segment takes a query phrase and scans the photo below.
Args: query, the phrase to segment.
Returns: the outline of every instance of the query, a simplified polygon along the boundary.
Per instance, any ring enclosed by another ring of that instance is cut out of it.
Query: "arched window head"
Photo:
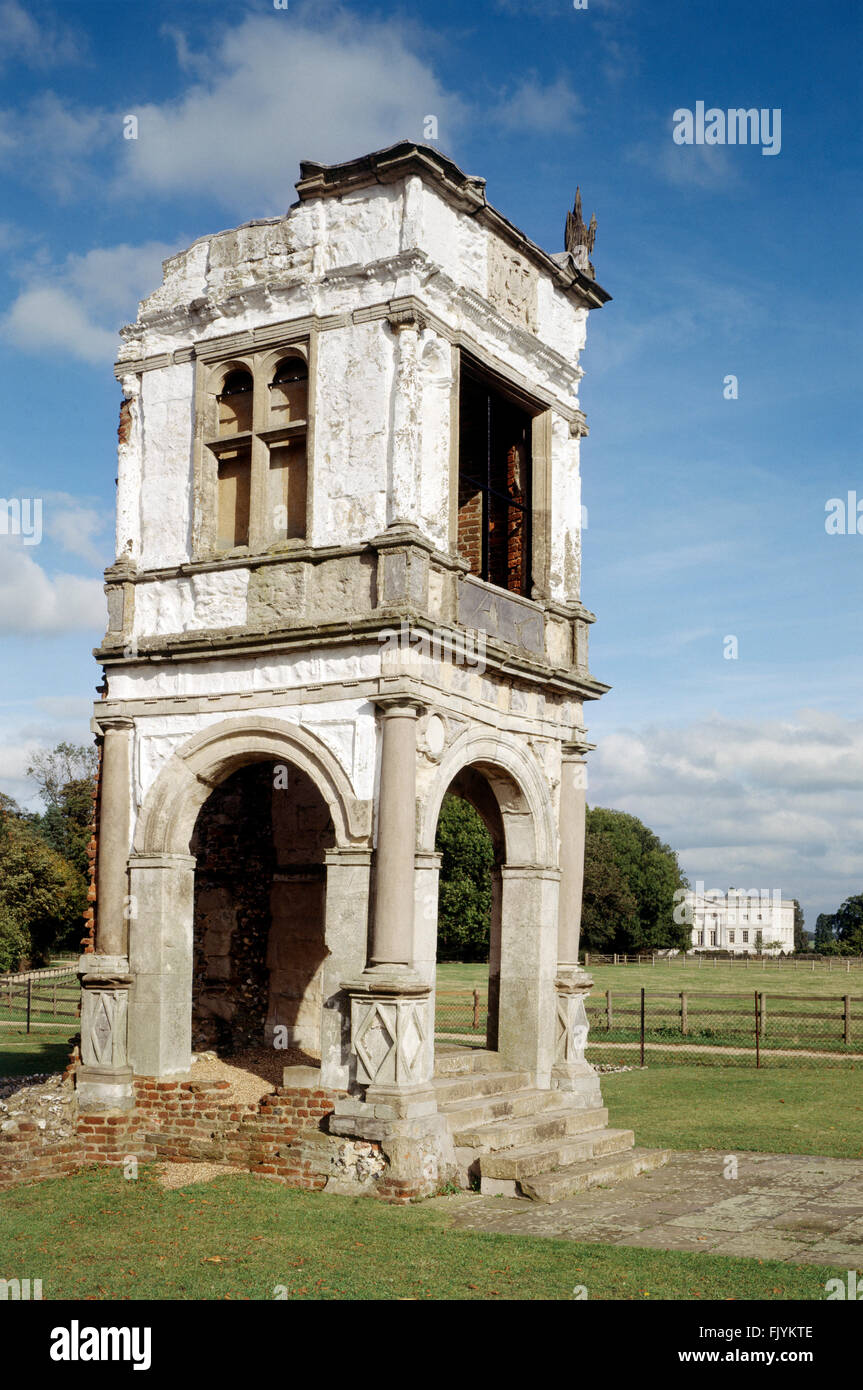
[[[219,410],[219,434],[223,436],[250,431],[252,426],[253,382],[251,373],[244,369],[237,369],[228,373],[218,396]]]
[[[274,425],[292,424],[298,421],[305,421],[307,417],[308,369],[306,361],[301,356],[290,356],[281,360],[277,366],[270,387],[270,413]]]

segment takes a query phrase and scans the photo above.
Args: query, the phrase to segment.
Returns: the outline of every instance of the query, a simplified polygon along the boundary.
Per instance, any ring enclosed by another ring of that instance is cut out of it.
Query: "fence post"
[[[688,1032],[688,1004],[686,992],[681,992],[680,996],[681,1004],[681,1030],[682,1036],[687,1036]]]
[[[31,1030],[31,1014],[32,992],[32,977],[28,976],[27,985],[26,1025],[26,1031],[28,1035]]]
[[[612,1027],[612,992],[609,988],[606,992],[607,1031],[610,1031]]]
[[[479,1027],[479,991],[476,987],[473,992],[473,1025],[474,1031]]]
[[[53,985],[52,1016],[56,1018],[57,1010],[57,984],[55,978]]]
[[[756,1053],[756,1067],[760,1069],[760,1020],[759,993],[756,989],[755,994],[755,1031]]]
[[[640,1064],[643,1069],[644,1066],[645,1042],[645,990],[642,986],[641,991],[640,1045]]]
[[[844,998],[844,1043],[849,1044],[851,1040],[851,1023],[850,998],[847,994]]]

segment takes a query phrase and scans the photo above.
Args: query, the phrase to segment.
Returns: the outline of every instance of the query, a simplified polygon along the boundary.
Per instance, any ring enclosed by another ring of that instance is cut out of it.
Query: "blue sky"
[[[589,0],[585,11],[563,1],[386,5],[162,3],[58,5],[0,0],[0,347],[5,427],[0,438],[0,496],[43,498],[43,543],[0,535],[0,786],[31,807],[38,804],[24,771],[31,751],[65,737],[84,742],[98,670],[89,654],[104,629],[100,571],[110,562],[118,391],[111,369],[118,329],[158,282],[161,258],[207,232],[288,209],[301,157],[334,162],[423,132],[424,117],[438,116],[440,148],[487,181],[490,200],[548,251],[559,250],[576,183],[600,222],[593,263],[614,301],[590,317],[582,397],[592,433],[582,450],[585,531],[584,600],[596,613],[591,667],[614,691],[587,712],[593,739],[589,799],[635,812],[677,848],[688,875],[712,887],[776,888],[803,901],[807,922],[863,887],[863,674],[860,656],[862,534],[827,535],[825,503],[863,488],[860,448],[860,60],[863,14],[856,0],[729,0],[717,7],[676,0]],[[674,144],[673,112],[706,107],[781,109],[781,149]],[[138,140],[122,139],[126,115],[138,116]],[[723,382],[733,373],[739,398],[724,399]]]

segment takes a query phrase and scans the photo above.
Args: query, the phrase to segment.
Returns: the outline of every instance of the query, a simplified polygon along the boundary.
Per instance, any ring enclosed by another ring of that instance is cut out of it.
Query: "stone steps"
[[[520,1196],[547,1203],[560,1201],[592,1187],[608,1185],[660,1166],[668,1159],[667,1151],[635,1149],[633,1131],[608,1128],[608,1109],[594,1102],[600,1098],[597,1086],[580,1093],[532,1088],[530,1073],[510,1068],[498,1055],[483,1049],[455,1049],[436,1053],[434,1084],[440,1113],[446,1117],[460,1163],[463,1183],[479,1176],[481,1193]]]
[[[474,1072],[464,1075],[434,1079],[433,1083],[438,1099],[439,1106],[454,1102],[477,1099],[486,1096],[499,1096],[517,1093],[525,1090],[531,1086],[531,1074],[526,1071],[509,1071],[499,1070],[487,1072]]]
[[[518,1184],[523,1195],[539,1202],[552,1203],[574,1196],[590,1188],[614,1184],[663,1165],[669,1157],[669,1151],[631,1148],[626,1152],[598,1157],[526,1178]]]
[[[450,1118],[450,1127],[457,1147],[476,1149],[477,1154],[495,1152],[553,1141],[595,1130],[602,1130],[607,1122],[607,1110],[589,1110],[562,1107],[560,1094],[548,1092],[550,1106],[556,1102],[557,1107],[517,1117],[508,1117],[485,1124],[460,1127],[457,1116]]]
[[[435,1079],[478,1072],[500,1071],[507,1070],[507,1064],[500,1054],[479,1048],[442,1047],[436,1043],[434,1073]]]
[[[465,1098],[439,1105],[440,1112],[448,1117],[451,1130],[463,1131],[478,1128],[500,1121],[537,1117],[550,1110],[560,1110],[562,1102],[560,1092],[527,1089],[510,1094],[479,1097],[473,1102]],[[582,1107],[580,1114],[587,1115],[594,1113]],[[590,1121],[586,1120],[585,1127],[590,1127]]]
[[[479,1160],[480,1171],[483,1181],[487,1178],[520,1180],[588,1160],[631,1149],[634,1143],[633,1131],[604,1128],[536,1147],[527,1146],[482,1154]]]

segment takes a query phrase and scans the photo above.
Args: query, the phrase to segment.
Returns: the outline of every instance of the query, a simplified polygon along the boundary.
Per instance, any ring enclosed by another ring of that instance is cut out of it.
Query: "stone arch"
[[[312,732],[300,725],[262,715],[249,716],[223,720],[195,735],[173,754],[148,792],[136,828],[133,851],[134,855],[187,855],[197,815],[212,790],[232,772],[249,763],[257,761],[289,762],[301,769],[317,787],[329,807],[338,848],[368,844],[371,821],[371,806],[355,797],[348,776],[330,749]]]
[[[437,776],[426,798],[421,817],[419,850],[429,852],[434,851],[437,822],[445,793],[459,773],[469,767],[483,774],[496,799],[503,823],[507,864],[555,868],[557,861],[557,830],[550,788],[544,773],[535,759],[521,744],[480,730],[466,731],[448,749],[441,760]]]

